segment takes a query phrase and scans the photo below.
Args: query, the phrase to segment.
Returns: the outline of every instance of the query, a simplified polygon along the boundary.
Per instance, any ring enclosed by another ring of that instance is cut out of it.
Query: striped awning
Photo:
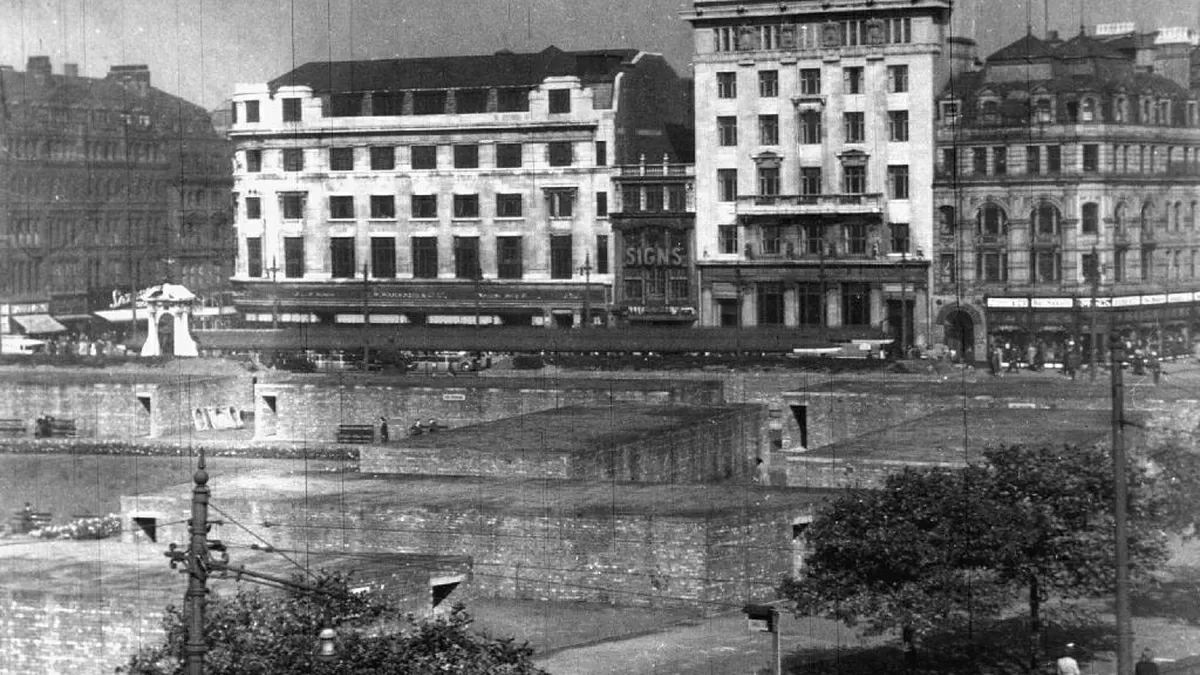
[[[51,316],[47,314],[32,314],[28,315],[15,315],[11,318],[22,328],[24,333],[28,335],[36,335],[58,333],[67,331],[66,327]]]

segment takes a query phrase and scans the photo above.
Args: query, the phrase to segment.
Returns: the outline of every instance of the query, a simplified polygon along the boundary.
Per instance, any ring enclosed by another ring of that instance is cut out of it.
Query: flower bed
[[[274,459],[318,459],[358,462],[359,452],[356,447],[304,445],[254,445],[194,444],[162,442],[144,442],[112,440],[66,439],[1,439],[0,444],[0,453],[25,454],[72,454],[171,457],[195,455],[202,446],[208,457],[232,457]]]
[[[66,524],[45,526],[29,532],[29,536],[37,538],[50,539],[93,540],[108,538],[119,535],[121,528],[119,514],[112,513],[105,516],[97,517],[80,518]]]

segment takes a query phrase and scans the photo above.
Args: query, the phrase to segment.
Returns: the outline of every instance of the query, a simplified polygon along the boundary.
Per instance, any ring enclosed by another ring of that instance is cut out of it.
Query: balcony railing
[[[768,213],[788,212],[811,213],[826,211],[843,212],[881,212],[883,207],[883,193],[829,193],[827,194],[781,195],[747,195],[738,197],[739,211],[749,213],[761,212]]]

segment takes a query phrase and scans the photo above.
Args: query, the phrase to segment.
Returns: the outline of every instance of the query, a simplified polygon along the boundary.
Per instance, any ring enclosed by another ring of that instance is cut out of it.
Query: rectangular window
[[[1098,275],[1098,254],[1085,253],[1081,255],[1081,281],[1087,282],[1091,282],[1097,279]]]
[[[843,169],[843,192],[847,194],[862,194],[866,192],[866,166],[845,166]]]
[[[497,276],[502,279],[521,279],[523,275],[522,252],[522,238],[518,236],[500,236],[496,238],[497,248]]]
[[[304,167],[304,155],[302,149],[293,148],[282,150],[283,170],[287,172],[296,172],[303,171]]]
[[[863,79],[864,69],[859,65],[854,67],[847,67],[843,68],[843,93],[850,95],[863,94]]]
[[[985,282],[1003,282],[1007,280],[1007,255],[1003,252],[982,252],[976,254],[976,274],[977,280]]]
[[[645,197],[643,211],[660,211],[664,210],[664,196],[661,186],[647,186],[644,192]]]
[[[721,254],[738,254],[738,248],[737,225],[718,225],[719,248]]]
[[[905,223],[889,223],[890,235],[890,251],[893,253],[906,253],[910,251],[910,231],[909,224]]]
[[[281,208],[284,220],[295,220],[303,218],[304,203],[306,197],[305,193],[282,193],[280,198],[281,200]]]
[[[395,169],[395,155],[394,148],[389,146],[370,147],[370,160],[371,170],[376,171],[386,171]]]
[[[800,113],[799,124],[800,122],[800,142],[803,144],[819,144],[821,141],[822,129],[822,119],[821,112],[816,110],[805,110]]]
[[[413,195],[411,199],[411,217],[414,219],[435,219],[438,217],[437,210],[437,195]]]
[[[453,146],[454,164],[454,168],[478,168],[479,164],[479,160],[478,145],[472,144],[459,144]]]
[[[246,237],[247,263],[247,275],[251,278],[261,278],[263,274],[262,245],[262,239],[259,237]]]
[[[549,113],[554,114],[565,114],[571,112],[571,91],[568,89],[557,89],[549,91]]]
[[[453,217],[457,219],[474,219],[479,217],[479,197],[475,194],[455,194],[453,197]]]
[[[412,93],[413,103],[413,115],[423,115],[444,114],[446,107],[446,91],[417,91]]]
[[[779,141],[779,120],[778,115],[762,115],[758,116],[760,136],[760,145],[778,145]]]
[[[496,201],[496,218],[520,218],[523,214],[523,198],[521,194],[497,194]]]
[[[329,158],[330,164],[331,171],[350,171],[354,169],[354,153],[353,148],[330,148],[330,154]]]
[[[548,158],[550,166],[570,166],[573,162],[573,147],[571,142],[567,141],[557,141],[548,143]]]
[[[776,282],[758,282],[756,286],[757,325],[784,325],[784,296],[783,284]]]
[[[571,235],[551,235],[550,240],[550,256],[551,278],[558,279],[570,279],[573,273],[572,240]]]
[[[608,193],[601,191],[595,193],[596,216],[601,217],[606,217],[608,214]]]
[[[814,96],[821,94],[821,70],[814,68],[806,68],[800,70],[799,77],[800,91],[801,95]]]
[[[801,175],[800,194],[806,196],[816,196],[821,194],[822,188],[822,170],[818,167],[805,167],[801,169]]]
[[[1055,250],[1037,249],[1033,254],[1032,258],[1034,267],[1032,275],[1035,280],[1040,283],[1052,283],[1060,280],[1061,254]]]
[[[548,212],[550,218],[559,218],[564,219],[573,217],[574,190],[547,190]]]
[[[595,272],[598,274],[609,274],[609,236],[604,234],[600,234],[596,236],[596,261]]]
[[[848,326],[865,326],[870,324],[870,285],[865,283],[844,283],[842,287],[842,324]]]
[[[1113,266],[1114,282],[1120,282],[1126,281],[1126,250],[1119,248],[1114,250],[1113,257]]]
[[[1095,172],[1099,171],[1099,146],[1096,144],[1084,144],[1082,148],[1082,170],[1085,172]]]
[[[250,220],[261,219],[261,201],[259,197],[248,197],[245,199],[246,209],[246,218]]]
[[[281,100],[282,112],[282,122],[297,122],[301,121],[301,106],[302,100],[299,98],[284,98]]]
[[[1081,234],[1094,234],[1098,233],[1099,221],[1099,207],[1097,203],[1093,202],[1089,202],[1082,205],[1081,212]]]
[[[362,93],[355,92],[353,93],[338,93],[332,94],[330,102],[330,116],[335,117],[343,117],[360,116],[363,112],[363,97]]]
[[[403,92],[397,91],[375,91],[372,95],[372,116],[399,116],[403,114]]]
[[[891,165],[887,167],[889,188],[889,198],[896,200],[904,200],[909,199],[909,167],[906,165]]]
[[[454,244],[455,277],[461,279],[471,279],[482,278],[479,255],[479,237],[455,236]]]
[[[736,88],[737,72],[717,72],[717,88],[718,98],[727,99],[731,99],[736,98],[737,94]]]
[[[863,112],[848,112],[844,114],[844,126],[845,142],[850,143],[862,143],[865,139],[865,121]]]
[[[780,170],[776,167],[759,167],[758,172],[759,196],[773,196],[780,194]]]
[[[595,141],[595,160],[596,166],[607,166],[608,162],[607,155],[607,143],[604,141]]]
[[[778,96],[778,71],[774,70],[764,70],[759,72],[759,96],[763,98],[773,98]]]
[[[778,255],[781,251],[782,229],[780,226],[765,225],[760,228],[760,234],[762,254],[767,255]]]
[[[802,229],[804,252],[809,255],[823,255],[824,251],[824,231],[823,227],[819,225],[810,224],[804,226]]]
[[[411,146],[411,168],[418,170],[437,169],[437,146]]]
[[[518,143],[501,143],[496,145],[496,166],[499,168],[518,168],[522,166],[522,144]]]
[[[972,157],[973,173],[977,175],[986,175],[988,166],[987,159],[987,148],[972,148]]]
[[[497,108],[498,112],[527,112],[529,109],[529,90],[524,88],[508,88],[497,90]]]
[[[355,265],[355,241],[353,237],[330,237],[331,251],[331,277],[336,278],[352,278],[356,276]]]
[[[737,146],[737,118],[732,116],[722,116],[717,118],[718,136],[719,145],[724,146]]]
[[[1037,175],[1041,173],[1041,150],[1040,146],[1032,145],[1026,147],[1026,173],[1030,175]]]
[[[953,284],[957,282],[955,254],[951,253],[942,253],[939,257],[939,267],[938,271],[939,277],[939,281],[943,284]]]
[[[864,255],[867,251],[867,225],[860,223],[853,223],[844,226],[844,230],[846,245],[846,252],[852,255]]]
[[[907,142],[909,139],[909,113],[906,111],[889,111],[888,115],[889,125],[889,140],[893,142]]]
[[[414,278],[436,279],[438,275],[438,246],[436,237],[412,237],[411,241]]]
[[[1007,148],[1003,147],[996,147],[992,149],[993,157],[993,174],[999,176],[1007,174]]]
[[[355,217],[354,210],[354,198],[351,196],[329,196],[329,217],[332,219],[352,219]]]
[[[305,262],[304,237],[284,237],[284,263],[285,261],[284,274],[285,278],[303,278],[305,271]]]
[[[370,238],[371,246],[371,273],[374,278],[394,278],[396,274],[396,253],[394,237],[374,237]]]
[[[372,195],[370,198],[370,217],[373,219],[394,219],[396,216],[395,203],[395,199],[393,195]]]
[[[245,121],[248,123],[256,123],[260,121],[260,107],[258,101],[245,101]]]
[[[464,89],[455,91],[455,105],[457,114],[474,114],[486,112],[487,108],[488,90],[484,89]]]
[[[1061,146],[1057,145],[1046,146],[1047,174],[1058,174],[1061,170]]]
[[[717,169],[718,195],[718,200],[724,202],[732,202],[737,200],[738,190],[737,169]],[[627,207],[627,210],[634,210]]]
[[[1143,247],[1141,251],[1140,268],[1140,277],[1142,281],[1147,281],[1153,278],[1153,249],[1149,247]]]
[[[262,151],[257,149],[245,151],[246,167],[247,172],[252,173],[256,173],[262,171]]]
[[[887,67],[889,87],[890,93],[903,93],[907,92],[909,88],[908,77],[908,65],[891,65]]]
[[[634,212],[642,210],[641,195],[642,191],[640,186],[635,186],[626,185],[622,187],[622,207],[625,212]],[[721,201],[733,201],[721,198]]]
[[[944,148],[942,151],[942,171],[950,175],[957,175],[958,167],[958,154],[956,148]]]
[[[678,212],[687,211],[687,192],[685,187],[680,185],[666,185],[667,203],[667,210],[674,212]]]

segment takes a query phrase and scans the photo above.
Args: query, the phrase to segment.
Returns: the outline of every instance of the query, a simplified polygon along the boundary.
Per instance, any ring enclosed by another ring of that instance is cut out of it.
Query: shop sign
[[[1167,296],[1164,294],[1154,294],[1152,295],[1144,295],[1140,296],[1142,305],[1152,305],[1165,304],[1167,300]]]
[[[538,305],[550,302],[583,303],[586,295],[591,303],[604,304],[606,297],[606,285],[594,282],[587,289],[582,283],[577,287],[556,286],[536,287],[528,284],[504,285],[488,282],[477,285],[470,282],[452,285],[379,283],[373,282],[365,289],[372,306],[405,305],[432,306],[447,303],[473,303],[477,302]],[[282,300],[318,301],[332,303],[362,305],[364,285],[322,284],[279,287],[276,294],[273,283],[255,285],[262,298],[277,297]]]
[[[627,306],[625,309],[629,315],[654,315],[691,316],[696,314],[696,308],[689,306],[655,306],[651,307],[643,306]]]
[[[1183,293],[1171,293],[1167,295],[1167,303],[1184,303],[1192,301],[1195,294],[1190,292],[1185,292]]]
[[[686,254],[680,247],[672,250],[660,247],[638,246],[630,246],[626,248],[624,264],[628,266],[655,267],[681,267],[687,264]]]
[[[8,316],[34,314],[49,314],[49,302],[42,303],[6,303],[0,304],[0,316]]]
[[[1114,297],[1112,303],[1112,307],[1126,307],[1137,306],[1140,304],[1140,300],[1139,296],[1122,296],[1120,297]]]
[[[1038,309],[1069,309],[1073,307],[1074,303],[1072,298],[1033,298],[1031,301],[1031,307]]]
[[[1029,298],[992,297],[986,298],[986,306],[990,308],[1025,308],[1029,306]]]

